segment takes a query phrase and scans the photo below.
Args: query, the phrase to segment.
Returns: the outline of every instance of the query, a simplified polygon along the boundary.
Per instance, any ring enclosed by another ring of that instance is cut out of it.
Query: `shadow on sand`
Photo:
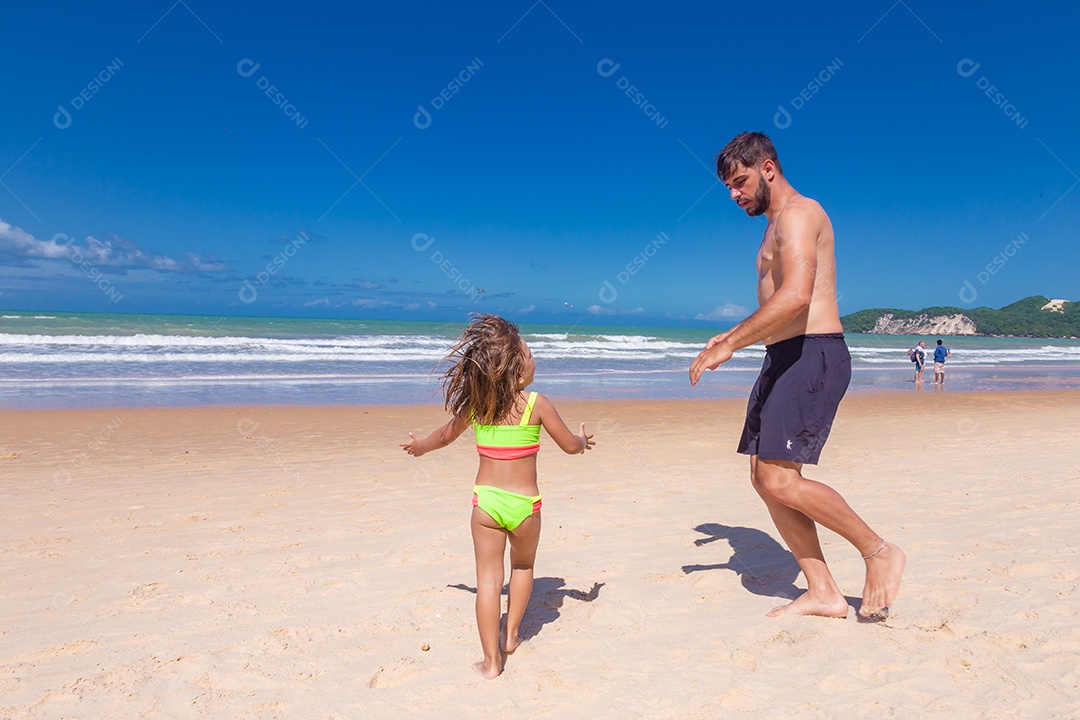
[[[806,591],[793,585],[801,570],[794,556],[765,532],[752,528],[724,525],[716,523],[705,523],[693,528],[706,536],[695,540],[694,545],[700,546],[719,540],[726,540],[734,551],[727,563],[706,565],[684,565],[682,569],[684,573],[718,569],[728,569],[739,575],[743,586],[753,594],[794,600]],[[857,613],[861,605],[861,599],[845,596],[848,603]]]
[[[726,540],[734,551],[727,563],[706,565],[683,565],[682,570],[687,574],[706,570],[725,569],[735,572],[740,578],[742,585],[751,592],[759,595],[793,600],[805,592],[793,585],[801,570],[793,555],[766,533],[753,528],[730,526],[714,523],[704,523],[694,529],[706,536],[695,540],[695,545],[700,546],[720,540]]]
[[[584,602],[592,602],[596,600],[604,583],[595,583],[589,591],[564,588],[565,580],[561,578],[547,577],[534,578],[533,590],[520,627],[520,634],[523,640],[527,640],[538,635],[544,626],[560,618],[563,601],[568,598]],[[475,593],[477,588],[460,583],[447,586],[449,587]],[[502,594],[508,595],[508,586],[504,586]],[[506,621],[504,612],[500,622]]]

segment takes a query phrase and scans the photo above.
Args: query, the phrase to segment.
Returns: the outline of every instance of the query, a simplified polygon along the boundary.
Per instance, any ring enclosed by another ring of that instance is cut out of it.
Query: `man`
[[[922,374],[925,363],[926,352],[925,341],[919,341],[916,346],[909,351],[909,358],[915,363],[914,378],[914,383],[918,384],[922,384]]]
[[[940,381],[940,386],[943,387],[945,374],[944,369],[946,359],[951,357],[951,353],[948,348],[944,347],[942,339],[938,339],[936,347],[934,351],[934,384],[937,385]]]
[[[824,559],[817,533],[817,522],[851,541],[866,561],[866,576],[860,615],[867,620],[884,620],[898,592],[906,557],[900,548],[883,540],[849,506],[835,490],[800,474],[804,463],[815,464],[829,434],[837,406],[850,381],[850,357],[843,336],[837,307],[832,227],[829,218],[817,202],[799,194],[785,179],[773,144],[764,133],[743,133],[734,138],[716,158],[718,175],[730,191],[731,198],[752,218],[763,214],[769,219],[757,257],[759,309],[732,329],[712,338],[690,367],[690,383],[695,386],[706,369],[713,370],[732,357],[733,352],[762,340],[767,345],[766,359],[751,395],[739,452],[750,456],[750,481],[764,501],[777,528],[807,578],[808,591],[789,604],[775,608],[767,615],[801,614],[846,617],[849,608]]]

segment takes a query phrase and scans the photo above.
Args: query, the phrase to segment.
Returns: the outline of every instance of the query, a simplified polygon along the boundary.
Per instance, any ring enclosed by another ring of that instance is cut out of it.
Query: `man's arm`
[[[779,250],[779,284],[770,298],[756,311],[729,331],[711,338],[705,349],[695,360],[690,369],[691,384],[695,385],[705,369],[714,369],[731,358],[734,351],[747,347],[766,338],[789,325],[796,317],[810,307],[817,267],[817,241],[819,230],[814,214],[801,208],[788,208],[778,221],[776,233]]]

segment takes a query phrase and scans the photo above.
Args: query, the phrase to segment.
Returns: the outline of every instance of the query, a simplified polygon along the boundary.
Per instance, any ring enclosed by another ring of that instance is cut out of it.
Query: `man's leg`
[[[905,560],[903,552],[897,547],[884,541],[853,511],[840,494],[825,484],[801,476],[801,464],[788,461],[763,459],[751,456],[751,474],[754,487],[765,501],[775,524],[807,577],[808,592],[789,605],[773,610],[770,615],[789,613],[846,616],[846,601],[836,585],[825,563],[814,523],[818,523],[842,536],[854,545],[866,561],[867,571],[861,615],[868,617],[883,615],[894,600],[898,591]]]
[[[836,617],[846,617],[848,608],[846,600],[832,576],[824,559],[814,521],[804,513],[781,502],[768,491],[767,487],[774,487],[783,483],[776,479],[775,474],[799,473],[797,464],[783,462],[784,467],[773,464],[781,461],[764,461],[754,454],[751,458],[751,480],[754,488],[765,503],[774,523],[791,552],[795,557],[807,580],[808,591],[790,604],[776,607],[767,614],[771,617],[787,614],[806,614]]]

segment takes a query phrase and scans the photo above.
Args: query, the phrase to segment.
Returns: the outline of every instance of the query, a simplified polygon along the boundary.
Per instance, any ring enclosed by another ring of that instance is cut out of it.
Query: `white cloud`
[[[725,320],[735,318],[744,318],[750,314],[749,308],[733,303],[727,303],[717,307],[707,313],[700,313],[696,315],[694,319],[701,320]]]
[[[326,297],[304,303],[303,307],[309,307],[330,306],[330,301]]]
[[[99,268],[111,268],[118,274],[123,274],[125,270],[145,269],[167,272],[192,273],[215,273],[228,271],[228,265],[213,256],[201,256],[194,253],[186,253],[183,258],[179,259],[144,249],[134,242],[109,233],[103,241],[89,235],[81,245],[63,233],[55,234],[51,240],[40,240],[23,230],[0,220],[0,264],[12,265],[22,267],[34,267],[32,260],[68,260],[80,264],[86,262]]]
[[[383,289],[383,285],[380,283],[375,281],[363,279],[356,279],[345,284],[346,287],[354,289],[369,290]]]
[[[69,251],[65,245],[54,241],[45,241],[36,239],[30,234],[19,228],[0,220],[0,259],[6,256],[17,260],[23,258],[59,259],[68,257]],[[64,243],[69,239],[65,236],[57,235]],[[24,259],[20,264],[26,264]]]
[[[645,312],[644,308],[640,306],[632,309],[619,309],[597,305],[593,304],[587,308],[588,312],[595,315],[619,315],[640,314]]]
[[[227,264],[214,256],[201,257],[191,253],[187,253],[186,257],[192,269],[197,272],[205,272],[209,273],[216,272],[225,272],[229,270]]]
[[[535,304],[531,304],[526,307],[522,308],[517,312],[521,313],[526,313],[533,312],[536,308]]]
[[[384,300],[379,300],[371,298],[359,298],[351,301],[349,304],[355,307],[373,308],[388,307],[394,306],[392,305],[394,304]]]

